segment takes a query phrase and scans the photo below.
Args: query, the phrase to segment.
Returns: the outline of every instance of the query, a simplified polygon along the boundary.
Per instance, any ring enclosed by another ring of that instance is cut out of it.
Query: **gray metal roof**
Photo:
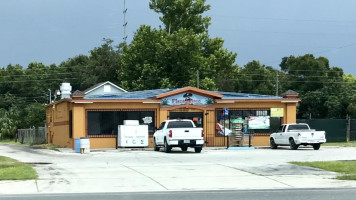
[[[292,90],[289,90],[281,94],[281,96],[290,95],[298,95],[300,94]]]
[[[130,92],[120,93],[116,95],[97,95],[85,96],[84,99],[118,99],[116,100],[136,99],[140,100],[151,99],[155,98],[155,96],[160,94],[176,90],[175,88],[170,88],[172,89],[165,89],[147,90]]]
[[[240,93],[228,92],[214,91],[212,92],[218,93],[223,95],[222,99],[232,99],[236,100],[241,99],[282,99],[282,97],[276,96],[264,95],[256,94]]]
[[[172,88],[168,89],[162,89],[148,90],[129,92],[117,94],[105,95],[97,95],[85,96],[84,99],[109,99],[126,100],[130,100],[135,99],[139,100],[154,99],[157,95],[169,92],[174,90],[181,89],[179,88]],[[255,94],[237,93],[231,92],[211,91],[223,95],[222,99],[232,99],[236,100],[241,99],[282,99],[282,97],[276,96],[272,96]]]
[[[71,94],[75,95],[84,95],[85,93],[79,90],[77,90]]]

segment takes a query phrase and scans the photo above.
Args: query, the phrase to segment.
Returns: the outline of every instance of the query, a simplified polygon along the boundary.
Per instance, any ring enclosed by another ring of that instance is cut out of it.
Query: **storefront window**
[[[88,135],[118,135],[118,126],[123,124],[125,120],[139,120],[139,125],[148,125],[149,134],[153,134],[155,127],[155,111],[88,111],[87,122],[88,131]]]
[[[278,117],[269,117],[270,115],[270,110],[265,109],[257,110],[259,109],[243,110],[231,110],[230,108],[228,115],[224,115],[224,111],[222,110],[218,110],[216,111],[217,115],[217,122],[220,126],[219,130],[217,130],[217,135],[224,135],[223,131],[228,131],[220,127],[223,127],[225,127],[233,132],[233,131],[238,129],[242,132],[247,133],[270,133],[272,132],[280,126],[280,118]],[[250,121],[254,119],[258,120],[262,120],[265,119],[270,121],[268,122],[267,120],[266,126],[256,127],[249,127],[249,122]],[[243,124],[241,124],[241,127],[235,128],[236,124],[234,122],[236,121],[243,121]]]

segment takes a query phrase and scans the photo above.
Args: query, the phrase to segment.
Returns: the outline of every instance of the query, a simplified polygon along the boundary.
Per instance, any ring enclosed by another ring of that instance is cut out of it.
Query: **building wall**
[[[131,109],[135,110],[144,109],[151,109],[156,111],[155,127],[159,126],[160,120],[159,116],[164,116],[165,111],[159,114],[159,109],[160,105],[158,104],[132,103],[111,103],[103,102],[101,103],[80,103],[82,104],[74,103],[73,106],[73,138],[88,137],[87,132],[87,127],[86,110],[106,110],[127,109]],[[90,138],[90,147],[95,149],[96,148],[115,148],[116,146],[117,138],[112,136],[108,137],[93,137],[89,136]],[[153,146],[152,138],[149,141],[149,147]]]
[[[116,148],[116,138],[90,138],[90,147],[91,149],[106,148]]]
[[[58,145],[62,147],[71,147],[72,145],[72,141],[70,137],[69,136],[69,116],[70,104],[67,102],[63,101],[61,102],[56,104],[50,105],[46,108],[47,120],[47,141],[48,143],[52,143]]]
[[[267,146],[271,145],[269,143],[269,134],[257,134],[253,136],[252,142],[252,146]]]
[[[169,112],[203,112],[204,122],[204,131],[206,143],[206,146],[226,146],[227,142],[227,137],[216,135],[216,127],[217,119],[215,109],[222,109],[226,107],[230,109],[235,109],[284,108],[284,112],[283,123],[296,123],[296,103],[262,102],[254,101],[256,102],[243,102],[222,104],[214,103],[213,108],[205,109],[189,108],[171,109],[171,110],[160,108],[160,104],[156,103],[138,103],[134,102],[130,103],[113,103],[107,102],[85,103],[78,103],[60,102],[53,107],[47,107],[48,134],[53,136],[52,142],[61,146],[74,148],[74,138],[87,137],[87,123],[86,114],[87,110],[110,110],[125,109],[129,110],[152,109],[156,110],[155,127],[158,127],[161,122],[168,119]],[[111,136],[109,137],[90,137],[90,144],[91,148],[116,148],[117,137]],[[265,146],[269,145],[269,134],[256,134],[253,139],[252,144],[254,146]],[[72,120],[73,130],[73,138],[69,138],[69,111],[72,110],[73,116]],[[150,135],[149,142],[149,147],[153,147],[153,139]],[[48,142],[50,142],[50,137],[48,137]],[[53,118],[53,122],[49,121]]]
[[[285,117],[286,115],[284,122],[285,123],[296,123],[296,104],[294,103],[287,103],[285,106]]]

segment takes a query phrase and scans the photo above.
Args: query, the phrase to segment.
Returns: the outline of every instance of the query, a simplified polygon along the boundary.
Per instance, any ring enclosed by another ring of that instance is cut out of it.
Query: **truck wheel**
[[[271,138],[270,141],[270,148],[273,149],[277,149],[278,146],[275,142],[273,138]]]
[[[183,151],[187,151],[188,147],[184,146],[185,147],[181,147],[182,152]]]
[[[156,143],[156,139],[154,137],[154,151],[159,151],[160,150],[160,146],[159,148]]]
[[[315,150],[319,150],[321,145],[319,144],[313,144],[313,149]]]
[[[173,148],[169,145],[168,144],[166,140],[164,142],[164,150],[166,153],[170,153],[171,152],[171,148]]]
[[[290,144],[290,149],[295,150],[297,150],[299,146],[299,145],[296,144],[293,138],[290,138],[289,142]]]
[[[202,151],[202,147],[194,147],[195,153],[200,153]]]

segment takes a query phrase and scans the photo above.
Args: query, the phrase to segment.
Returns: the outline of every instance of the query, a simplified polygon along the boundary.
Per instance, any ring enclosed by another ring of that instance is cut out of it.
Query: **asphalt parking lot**
[[[356,160],[356,148],[352,147],[343,148],[339,147],[322,147],[317,152],[311,148],[301,148],[297,150],[291,150],[284,148],[273,150],[269,148],[249,150],[231,150],[211,148],[206,148],[200,153],[194,153],[193,149],[188,149],[188,152],[182,152],[178,149],[173,149],[172,153],[157,152],[150,150],[110,149],[94,150],[89,154],[81,154],[75,153],[70,149],[60,149],[61,152],[41,149],[36,149],[26,146],[17,146],[5,144],[0,144],[0,155],[11,157],[23,162],[32,163],[39,175],[39,180],[21,181],[0,181],[0,194],[39,193],[106,192],[160,191],[213,190],[256,189],[311,188],[333,188],[356,187],[356,181],[342,181],[334,179],[336,173],[305,167],[297,166],[287,163],[291,161],[317,161],[340,160]]]

